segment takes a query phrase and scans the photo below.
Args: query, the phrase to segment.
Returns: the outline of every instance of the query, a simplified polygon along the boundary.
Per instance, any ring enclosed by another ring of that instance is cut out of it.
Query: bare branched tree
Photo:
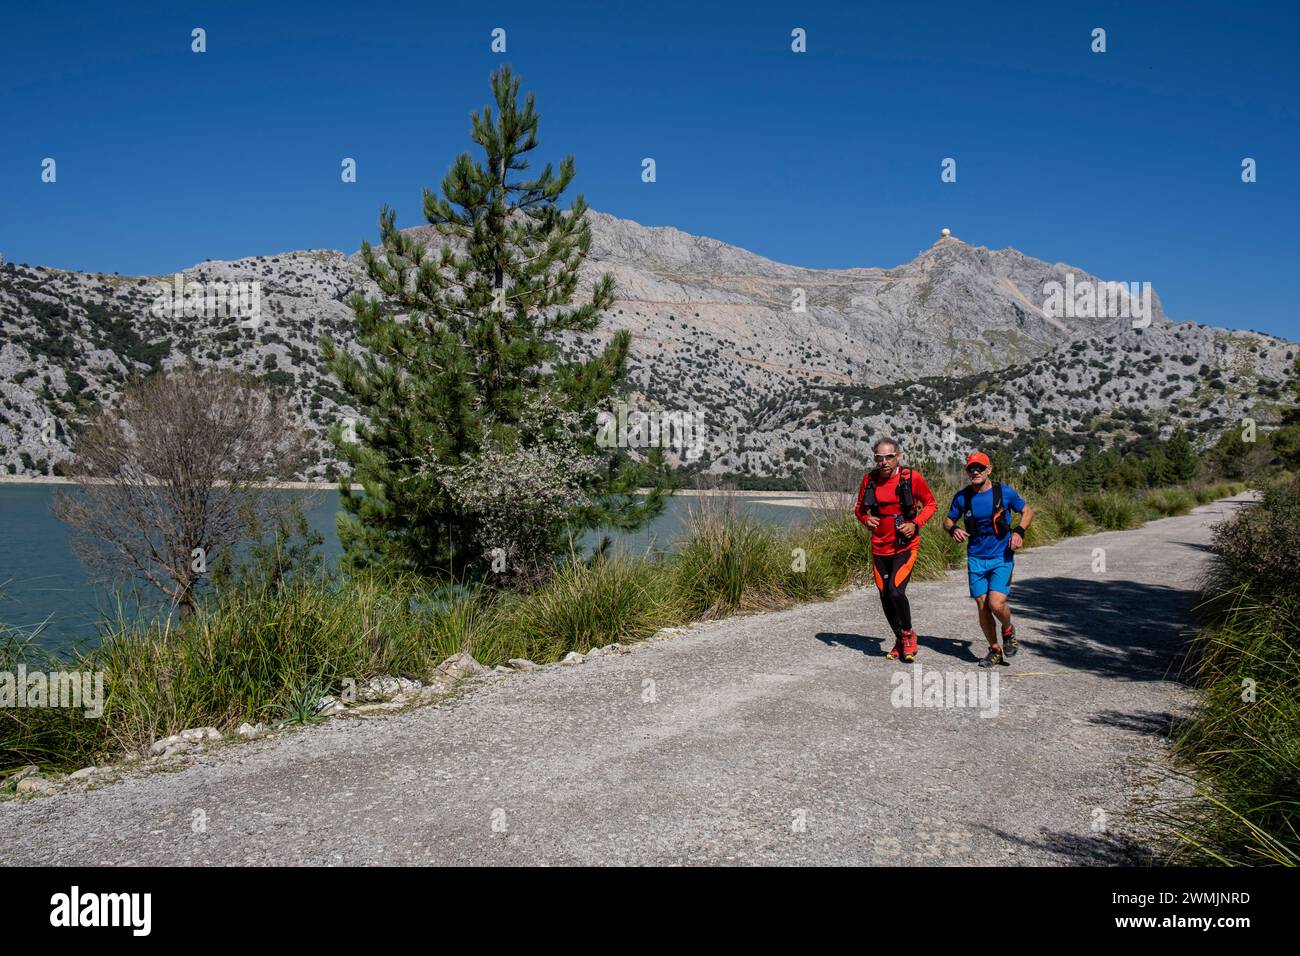
[[[80,485],[76,491],[56,494],[53,513],[75,530],[74,546],[85,564],[114,578],[142,578],[166,594],[184,621],[193,615],[198,583],[215,556],[237,544],[252,517],[267,527],[292,506],[292,496],[274,493],[274,482],[292,477],[303,463],[307,445],[304,433],[292,422],[284,398],[250,378],[225,370],[184,368],[161,373],[126,389],[118,407],[100,412],[75,442],[76,461],[68,472]]]
[[[829,463],[815,462],[806,468],[803,477],[805,485],[809,493],[810,508],[817,513],[843,514],[852,511],[856,503],[856,496],[866,469],[871,468],[870,464],[838,459]]]

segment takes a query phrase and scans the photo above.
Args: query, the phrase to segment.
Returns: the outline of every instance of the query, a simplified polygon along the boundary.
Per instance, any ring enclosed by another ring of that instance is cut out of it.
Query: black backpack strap
[[[879,517],[878,510],[878,505],[875,493],[875,484],[874,471],[868,473],[867,481],[863,489],[859,507],[865,506],[866,510],[874,517]]]
[[[897,493],[902,515],[909,521],[914,520],[917,514],[912,484],[913,471],[909,468],[905,469],[900,467],[899,477],[897,487]]]
[[[977,533],[977,523],[971,513],[973,498],[973,492],[969,485],[957,492],[961,501],[960,508],[963,518],[964,526],[968,536],[974,538]]]

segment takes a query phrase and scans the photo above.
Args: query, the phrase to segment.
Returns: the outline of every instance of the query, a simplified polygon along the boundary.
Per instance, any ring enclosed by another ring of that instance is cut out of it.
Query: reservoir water
[[[131,595],[123,592],[123,586],[97,582],[93,573],[83,566],[73,551],[70,529],[52,515],[50,506],[55,492],[68,486],[0,483],[0,623],[30,633],[31,628],[41,628],[35,642],[50,650],[61,651],[95,644],[100,622],[106,617],[116,619],[120,602],[127,617],[139,612]],[[635,534],[607,531],[619,551],[637,554],[651,547],[670,549],[681,533],[689,507],[700,507],[699,495],[685,494],[672,497],[661,516]],[[339,509],[337,492],[331,489],[311,492],[284,491],[279,494],[304,496],[309,500],[308,521],[325,538],[322,550],[328,565],[334,565],[341,552],[335,529],[335,517]],[[805,507],[777,504],[757,498],[739,498],[741,508],[764,522],[789,526],[807,517]],[[141,587],[138,594],[146,613],[156,613],[160,595],[152,588]],[[600,542],[601,534],[588,534],[581,544],[588,550]]]

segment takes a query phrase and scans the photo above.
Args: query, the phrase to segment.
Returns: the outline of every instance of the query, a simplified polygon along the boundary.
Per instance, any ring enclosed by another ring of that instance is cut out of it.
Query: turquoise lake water
[[[41,626],[36,643],[56,652],[95,643],[103,616],[115,617],[122,588],[96,582],[72,551],[70,529],[52,515],[50,508],[57,485],[0,484],[0,622],[26,631]],[[636,554],[650,547],[669,548],[682,531],[687,509],[700,503],[699,495],[679,495],[670,500],[662,516],[635,534],[608,532],[618,550]],[[325,537],[323,552],[331,566],[341,553],[334,524],[339,507],[336,491],[310,492],[285,491],[281,494],[306,496],[312,502],[307,513],[310,524]],[[770,504],[742,497],[740,506],[762,521],[789,526],[805,519],[808,513],[804,508]],[[146,610],[156,607],[159,595],[151,589],[140,588],[140,597]],[[598,544],[601,535],[588,535],[582,543],[586,550]],[[127,616],[136,613],[136,602],[125,594]]]

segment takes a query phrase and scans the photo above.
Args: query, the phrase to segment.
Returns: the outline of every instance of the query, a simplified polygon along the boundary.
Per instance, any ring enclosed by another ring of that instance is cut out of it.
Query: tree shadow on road
[[[1126,713],[1114,710],[1105,710],[1088,717],[1088,722],[1095,725],[1112,727],[1169,741],[1175,736],[1184,719],[1176,717],[1168,711],[1142,711],[1131,713]]]
[[[1156,864],[1156,856],[1152,849],[1127,836],[1102,833],[1084,834],[1066,831],[1052,831],[1042,827],[1037,840],[1014,835],[987,825],[975,824],[976,828],[1018,845],[1060,857],[1065,865],[1086,866],[1150,866]]]
[[[1026,635],[1020,642],[1037,656],[1071,668],[1125,680],[1177,679],[1177,666],[1193,633],[1191,618],[1194,592],[1168,587],[1099,576],[1087,578],[1036,578],[1016,583],[1010,600],[1014,613],[1033,620],[1037,630],[1053,640],[1035,640]]]

